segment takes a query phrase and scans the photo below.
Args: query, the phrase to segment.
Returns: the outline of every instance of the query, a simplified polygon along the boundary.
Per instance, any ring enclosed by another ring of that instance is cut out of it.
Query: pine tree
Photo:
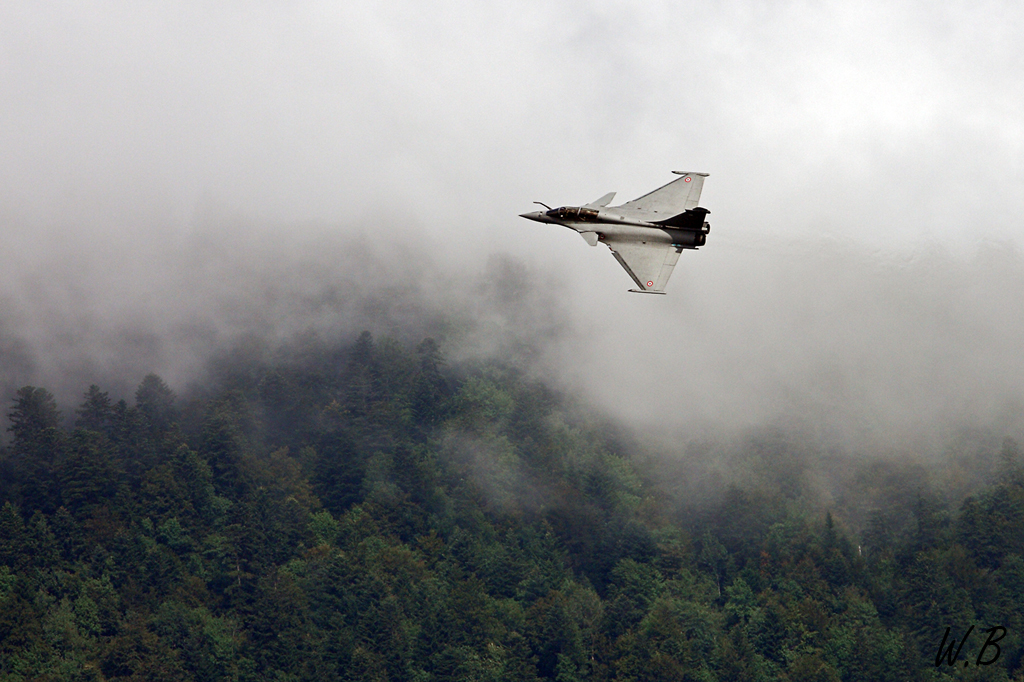
[[[28,559],[26,552],[28,539],[23,520],[15,506],[8,500],[0,510],[0,565],[5,565],[17,570],[23,568]]]
[[[136,406],[148,421],[151,429],[158,432],[167,430],[172,424],[176,416],[174,408],[175,395],[159,376],[150,373],[143,380],[135,393]]]
[[[13,433],[14,440],[11,448],[16,454],[27,457],[40,455],[51,456],[60,421],[60,414],[53,396],[46,389],[26,386],[17,391],[14,405],[8,415],[11,425],[7,430]]]
[[[9,414],[11,425],[8,429],[14,436],[11,448],[15,476],[21,480],[21,502],[27,510],[39,509],[51,514],[60,504],[60,494],[57,467],[63,445],[63,433],[59,430],[60,414],[53,396],[47,390],[26,385],[17,392],[14,406]]]
[[[110,435],[109,434],[113,423],[113,407],[108,393],[101,391],[94,383],[89,388],[84,397],[84,401],[76,411],[78,418],[75,423],[76,427]]]

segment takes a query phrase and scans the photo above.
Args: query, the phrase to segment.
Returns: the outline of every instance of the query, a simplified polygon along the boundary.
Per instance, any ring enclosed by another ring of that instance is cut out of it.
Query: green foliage
[[[52,454],[45,450],[45,446],[50,442],[60,423],[60,414],[53,396],[46,389],[26,386],[18,390],[14,405],[8,415],[11,425],[7,430],[13,433],[14,440],[13,449],[28,454],[38,454],[45,456]]]
[[[42,388],[21,388],[9,413],[13,441],[0,460],[0,680],[469,680],[813,680],[946,680],[951,672],[934,668],[935,651],[944,628],[1007,626],[1001,659],[988,670],[965,672],[969,679],[1019,679],[1024,673],[1024,489],[1016,443],[1007,440],[999,454],[1000,479],[954,508],[916,472],[870,462],[851,475],[878,506],[860,516],[861,537],[851,531],[850,505],[826,511],[807,503],[809,453],[776,431],[751,439],[746,480],[685,509],[668,496],[658,474],[612,426],[586,414],[548,388],[499,363],[449,366],[432,338],[409,350],[397,341],[364,333],[349,346],[335,347],[310,337],[276,354],[228,354],[210,373],[208,384],[179,399],[157,375],[144,377],[131,407],[91,385],[67,432],[52,396]]]
[[[166,431],[174,421],[175,415],[174,404],[175,398],[174,394],[160,377],[154,374],[149,374],[143,380],[135,394],[136,407],[152,429],[156,431]],[[92,397],[87,395],[87,402]]]
[[[101,391],[97,385],[91,385],[86,393],[82,404],[76,411],[78,418],[75,425],[79,428],[109,435],[113,422],[114,411],[108,393]]]

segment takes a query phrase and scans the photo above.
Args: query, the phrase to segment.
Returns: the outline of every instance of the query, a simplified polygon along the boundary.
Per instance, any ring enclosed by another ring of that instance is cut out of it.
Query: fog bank
[[[50,240],[41,226],[7,216],[4,232],[23,239],[23,247],[2,254],[1,379],[6,397],[25,383],[46,386],[66,405],[74,405],[91,382],[126,398],[146,373],[155,371],[178,390],[203,377],[209,359],[238,343],[258,344],[269,351],[303,334],[315,334],[330,342],[350,339],[364,329],[408,343],[433,335],[452,361],[485,357],[511,362],[639,430],[659,434],[667,444],[726,438],[759,426],[785,427],[848,451],[934,450],[965,426],[1019,434],[1024,393],[1024,362],[1018,346],[1024,335],[1024,260],[1014,245],[990,243],[957,254],[943,247],[886,251],[827,236],[783,240],[714,232],[707,247],[681,257],[666,297],[628,295],[626,277],[603,249],[590,249],[580,239],[572,255],[595,270],[580,277],[497,253],[468,266],[426,254],[414,244],[377,238],[387,230],[349,225],[266,225],[239,217],[199,216],[189,230],[163,230],[151,223],[113,233],[52,227]]]

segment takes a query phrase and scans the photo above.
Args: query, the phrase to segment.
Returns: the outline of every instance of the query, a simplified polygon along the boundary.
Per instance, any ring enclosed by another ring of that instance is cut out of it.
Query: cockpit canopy
[[[581,207],[560,207],[546,212],[548,217],[558,220],[580,222],[596,221],[598,217],[598,210]]]

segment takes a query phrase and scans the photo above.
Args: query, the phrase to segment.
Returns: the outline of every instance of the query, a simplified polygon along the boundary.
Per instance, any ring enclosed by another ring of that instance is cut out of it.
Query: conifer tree
[[[113,414],[113,407],[108,393],[100,390],[94,383],[89,388],[84,397],[84,401],[76,411],[78,418],[75,423],[76,427],[101,433],[108,434],[112,426]]]
[[[175,418],[174,404],[175,395],[162,379],[155,374],[149,374],[143,380],[135,393],[136,406],[145,417],[154,431],[163,431],[169,429]]]

